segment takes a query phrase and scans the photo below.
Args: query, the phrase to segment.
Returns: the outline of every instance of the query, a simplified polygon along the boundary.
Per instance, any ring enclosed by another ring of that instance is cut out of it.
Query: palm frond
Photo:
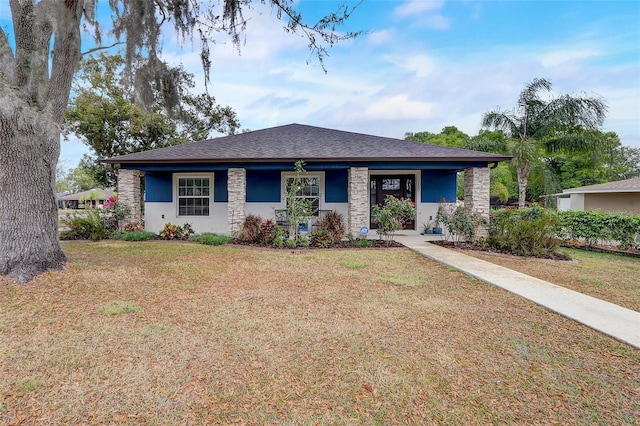
[[[531,107],[534,103],[543,101],[540,97],[540,92],[543,91],[549,92],[552,88],[552,84],[549,80],[542,78],[535,78],[530,82],[525,85],[520,94],[518,100],[518,105],[521,110],[524,111]]]
[[[518,130],[520,124],[516,115],[511,111],[506,111],[497,110],[493,111],[489,111],[483,115],[482,123],[482,127],[503,131],[510,138],[519,134]]]
[[[551,153],[563,152],[564,153],[578,153],[591,152],[597,155],[598,153],[602,152],[609,151],[609,147],[606,139],[601,138],[597,133],[581,131],[562,135],[544,140],[543,145],[546,150]]]
[[[499,153],[506,154],[508,150],[507,144],[505,140],[496,140],[480,136],[471,139],[465,148],[473,150],[478,151],[493,153]]]

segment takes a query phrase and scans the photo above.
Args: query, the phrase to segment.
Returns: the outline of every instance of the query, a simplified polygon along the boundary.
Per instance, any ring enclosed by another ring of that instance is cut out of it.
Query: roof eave
[[[640,189],[638,188],[629,188],[625,189],[602,190],[577,191],[571,191],[563,192],[564,195],[569,194],[567,195],[576,194],[593,194],[616,193],[640,193]]]
[[[491,157],[362,157],[356,158],[352,157],[312,158],[306,157],[302,158],[306,162],[453,162],[483,162],[492,163],[506,161],[510,161],[512,157],[506,156],[493,156]],[[229,159],[219,158],[171,159],[122,159],[112,158],[100,160],[102,162],[112,164],[185,164],[208,163],[256,163],[267,162],[271,163],[280,162],[295,162],[301,158],[252,158],[243,159],[233,158]]]

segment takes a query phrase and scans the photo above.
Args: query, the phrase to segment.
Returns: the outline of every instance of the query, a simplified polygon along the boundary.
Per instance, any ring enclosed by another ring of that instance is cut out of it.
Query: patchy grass
[[[587,251],[576,249],[562,248],[560,251],[574,259],[573,262],[554,260],[530,258],[481,252],[468,250],[464,253],[485,260],[498,264],[576,291],[614,303],[627,308],[640,312],[640,259],[612,254]]]
[[[340,263],[344,267],[357,270],[365,267],[368,265],[364,262],[354,261],[344,261]]]
[[[137,312],[141,309],[135,302],[127,301],[111,301],[106,304],[99,307],[98,310],[102,313],[108,315],[119,315],[129,313],[133,313]]]
[[[389,273],[385,272],[380,274],[380,278],[385,282],[391,283],[397,285],[405,287],[416,287],[425,286],[427,279],[420,273],[408,274],[404,273],[400,274],[396,273]]]
[[[106,241],[97,243],[65,243],[63,247],[69,259],[66,271],[46,272],[24,287],[0,277],[0,423],[5,424],[426,424],[635,424],[640,416],[640,351],[502,290],[474,280],[403,249],[377,250],[280,251],[171,242],[134,243]],[[112,300],[134,301],[141,309],[133,315],[102,315],[96,308]],[[363,262],[367,268],[335,267],[343,262]],[[394,282],[424,282],[421,286],[399,285]]]
[[[34,392],[42,388],[43,384],[41,379],[37,377],[31,377],[26,380],[18,386],[18,390],[21,392],[26,393]]]

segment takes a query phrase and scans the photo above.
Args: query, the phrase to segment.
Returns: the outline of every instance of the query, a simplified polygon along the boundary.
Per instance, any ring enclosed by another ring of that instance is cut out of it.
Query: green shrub
[[[285,243],[288,249],[293,249],[297,247],[297,244],[295,240],[291,239],[287,239]]]
[[[316,230],[311,235],[310,242],[311,246],[315,247],[326,248],[330,247],[332,244],[332,238],[326,230]]]
[[[87,239],[95,241],[105,238],[110,233],[105,218],[99,210],[89,210],[81,215],[67,215],[61,222],[62,226],[68,229],[60,232],[60,240],[72,240]]]
[[[502,209],[492,211],[490,222],[489,236],[486,241],[487,245],[501,251],[523,256],[550,257],[557,251],[560,241],[557,237],[560,221],[557,215],[553,212],[537,206],[518,210],[510,209]]]
[[[351,239],[351,244],[353,247],[364,248],[369,248],[373,246],[373,242],[371,240],[365,239],[353,239],[352,241]]]
[[[214,246],[227,244],[233,240],[233,238],[225,235],[221,235],[212,233],[204,233],[195,237],[195,241],[201,244],[208,245],[214,245]]]
[[[481,213],[473,211],[470,207],[461,205],[455,206],[453,205],[445,206],[441,203],[438,208],[437,221],[447,229],[447,238],[453,238],[457,241],[463,240],[468,241],[474,241],[477,229],[481,226],[485,226],[487,224],[486,220]]]
[[[271,244],[276,247],[279,248],[283,248],[285,243],[285,240],[284,235],[275,235],[271,241]]]
[[[310,239],[305,235],[300,235],[298,238],[297,244],[301,247],[309,247],[310,245]]]
[[[377,231],[388,239],[392,239],[395,231],[402,229],[405,223],[412,220],[415,220],[416,214],[415,206],[412,200],[408,199],[399,199],[387,194],[383,206],[375,205],[371,207],[371,221],[377,225]]]
[[[108,239],[115,240],[121,240],[124,233],[125,232],[121,231],[116,230],[109,233],[108,238]]]
[[[149,231],[131,231],[129,232],[122,232],[119,239],[126,241],[143,241],[152,240],[157,238],[157,234]]]
[[[165,224],[163,229],[160,233],[160,238],[167,240],[179,240],[188,239],[190,235],[194,233],[193,229],[189,223],[186,223],[182,226],[177,225],[169,223]]]
[[[632,248],[636,246],[635,241],[636,236],[640,233],[640,215],[628,213],[610,213],[597,210],[591,210],[589,211],[565,211],[559,212],[562,228],[561,234],[563,238],[578,241],[582,241],[588,246],[603,242],[612,243],[616,243],[620,249],[624,250]]]
[[[333,243],[339,243],[346,234],[346,226],[344,222],[344,216],[336,211],[330,211],[325,214],[318,222],[318,230],[322,230],[327,231]]]

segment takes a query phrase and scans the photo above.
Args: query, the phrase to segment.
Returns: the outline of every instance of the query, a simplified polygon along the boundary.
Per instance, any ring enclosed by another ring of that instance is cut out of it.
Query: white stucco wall
[[[557,208],[559,211],[563,211],[570,210],[571,206],[571,201],[570,197],[566,196],[568,197],[558,197],[557,200]]]
[[[583,211],[585,210],[584,195],[585,194],[571,194],[570,197],[570,210]]]
[[[227,203],[213,203],[210,208],[210,216],[206,217],[196,216],[178,216],[177,211],[177,206],[175,203],[153,202],[146,202],[144,216],[145,226],[145,230],[157,233],[161,232],[167,222],[181,226],[188,222],[191,225],[196,233],[211,232],[222,234],[227,233]]]
[[[210,217],[186,216],[181,217],[177,215],[178,210],[175,202],[145,202],[145,228],[149,231],[159,233],[167,222],[179,225],[190,223],[196,233],[211,232],[222,234],[228,234],[228,204],[224,202],[211,202],[211,213]],[[368,174],[415,174],[416,220],[416,226],[414,230],[404,230],[403,233],[418,233],[422,231],[424,224],[430,221],[434,223],[438,207],[438,202],[421,203],[421,191],[422,185],[420,172],[413,170],[394,170],[384,171],[370,170]],[[280,202],[249,202],[245,204],[245,215],[258,215],[266,219],[273,219],[275,209],[284,209],[286,204],[283,193]],[[322,196],[320,203],[320,210],[335,210],[343,215],[346,223],[348,222],[348,203],[325,203]],[[325,194],[324,176],[322,175],[320,193]],[[367,217],[367,225],[371,218]],[[369,193],[369,185],[366,192]]]

